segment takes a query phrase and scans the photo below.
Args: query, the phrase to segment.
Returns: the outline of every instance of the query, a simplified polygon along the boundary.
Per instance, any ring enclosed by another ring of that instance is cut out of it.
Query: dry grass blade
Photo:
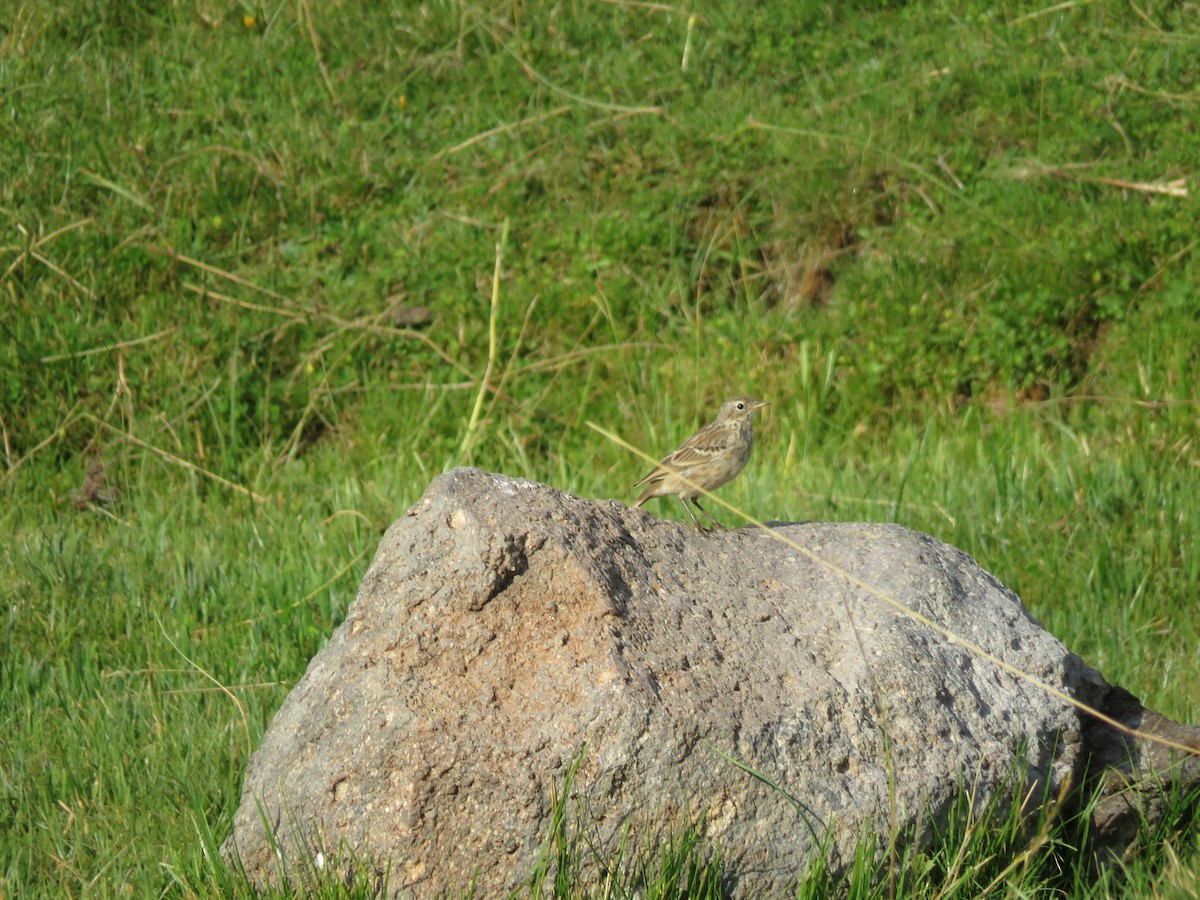
[[[1049,177],[1067,181],[1106,185],[1139,192],[1182,198],[1190,196],[1186,178],[1179,178],[1166,181],[1152,181],[1148,182],[1086,174],[1083,170],[1093,166],[1089,163],[1067,164],[1055,165],[1035,163],[1030,163],[1009,169],[1008,175],[1017,180],[1029,180],[1034,178]]]
[[[1064,779],[1060,786],[1059,794],[1053,803],[1049,804],[1049,812],[1044,818],[1037,832],[1029,842],[1025,849],[1002,870],[982,891],[980,895],[987,896],[1000,887],[1001,882],[1017,871],[1026,872],[1038,854],[1049,841],[1052,827],[1067,801],[1072,785],[1070,779]]]
[[[747,117],[747,126],[753,129],[814,139],[821,142],[839,142],[876,155],[917,175],[921,180],[933,185],[959,200],[975,206],[968,194],[958,189],[951,181],[943,179],[921,166],[904,157],[883,148],[876,142],[864,140],[847,135],[805,128],[798,128],[773,124],[759,120],[752,114]],[[918,186],[913,186],[916,192],[930,208],[934,209],[933,200]]]
[[[1021,24],[1041,17],[1073,8],[1077,5],[1077,0],[1064,0],[1064,2],[1057,3],[1042,9],[1018,17],[1012,21],[1013,25]]]
[[[84,417],[76,414],[84,402],[81,398],[72,408],[51,434],[28,451],[5,471],[0,479],[0,485],[6,483],[17,470],[42,450],[64,436],[68,427],[77,419]],[[7,428],[4,435],[6,459],[10,457],[11,451],[8,445]]]
[[[334,396],[328,389],[330,374],[339,370],[343,361],[365,340],[370,331],[370,327],[360,327],[367,317],[358,322],[349,323],[323,338],[319,343],[296,367],[296,373],[309,366],[315,367],[315,362],[328,351],[343,334],[350,333],[354,335],[334,358],[323,365],[320,381],[316,388],[310,391],[305,405],[288,441],[276,458],[276,465],[292,460],[299,451],[304,434],[313,416],[320,416],[330,430],[334,430],[334,426],[317,411],[317,404]],[[389,313],[385,310],[373,317],[377,319]]]
[[[1166,891],[1156,896],[1179,898],[1185,900],[1200,900],[1200,868],[1194,865],[1188,865],[1183,862],[1169,843],[1163,843],[1163,849],[1167,858],[1166,871],[1164,879]]]
[[[1092,179],[1082,179],[1098,183],[1144,193],[1151,193],[1183,198],[1189,196],[1186,178],[1180,178],[1165,182],[1138,182],[1098,176]]]
[[[95,172],[85,169],[81,169],[80,174],[83,178],[95,185],[103,188],[126,200],[146,212],[154,213],[154,208],[146,199],[127,188]]]
[[[221,685],[211,687],[152,689],[155,696],[177,696],[200,695],[212,693],[222,693],[227,694],[232,691],[246,692],[256,690],[273,689],[292,686],[293,682],[283,681],[266,681],[227,686]],[[102,677],[131,675],[135,674],[154,675],[184,672],[194,675],[194,670],[143,670],[136,673],[117,672],[113,673],[105,673]],[[108,699],[114,701],[126,701],[146,696],[145,691],[109,695]]]
[[[497,324],[499,297],[499,288],[504,247],[507,241],[509,224],[506,218],[495,251],[495,259],[489,316],[488,351],[485,369],[479,383],[479,390],[466,429],[460,451],[463,456],[467,455],[476,437],[484,398],[489,388],[489,381],[494,367],[497,348]]]
[[[492,137],[533,125],[569,112],[574,107],[562,106],[550,111],[486,130],[472,137],[453,146],[440,151],[429,158],[430,163],[458,153],[480,142]]]
[[[203,298],[210,298],[225,303],[253,311],[269,313],[295,320],[304,320],[306,317],[304,313],[293,310],[279,308],[243,300],[197,285],[184,283],[184,289],[199,295]]]
[[[419,382],[376,385],[350,384],[334,388],[328,387],[318,387],[313,390],[327,396],[333,396],[345,394],[364,394],[370,392],[396,392],[419,391],[423,392],[475,390],[479,384],[473,379],[469,381],[441,383],[425,382]]]
[[[124,341],[112,345],[93,348],[86,350],[44,357],[39,360],[43,363],[49,363],[111,352],[151,342],[174,333],[178,329],[171,327],[150,335]]]
[[[219,483],[260,503],[266,504],[269,498],[222,477],[188,460],[150,444],[89,414],[85,414],[82,418],[86,418],[101,427],[119,436],[125,441],[149,451],[174,464],[190,470]]]
[[[874,506],[890,509],[898,508],[924,512],[933,510],[941,515],[952,525],[956,524],[956,519],[938,503],[923,504],[910,501],[897,501],[866,497],[858,497],[850,495],[808,491],[801,490],[793,492],[795,496],[849,506],[861,505],[866,506]]]
[[[306,321],[310,319],[325,321],[347,330],[361,329],[376,335],[417,340],[424,344],[444,361],[466,376],[473,378],[473,373],[421,331],[379,325],[375,323],[376,316],[365,316],[355,320],[346,320],[330,313],[311,310],[287,309],[248,302],[198,285],[184,284],[186,289],[202,297],[252,310],[276,315],[298,321]],[[242,284],[286,301],[282,295],[254,285],[246,280],[185,257],[177,257],[180,261],[195,263],[204,270],[225,276],[236,283]]]
[[[277,167],[262,157],[242,149],[222,144],[213,144],[196,148],[167,159],[157,169],[152,183],[156,184],[163,179],[165,174],[170,168],[188,160],[212,154],[217,154],[249,162],[254,168],[255,173],[268,181],[273,187],[282,188],[287,182]]]
[[[368,550],[363,549],[331,576],[307,594],[288,605],[271,611],[269,614],[208,627],[193,629],[190,635],[194,638],[204,636],[214,632],[228,628],[241,628],[261,622],[273,616],[283,615],[308,602],[320,593],[338,581],[347,573],[367,554]],[[354,511],[341,511],[348,514]]]
[[[586,107],[619,113],[636,114],[663,115],[666,110],[660,106],[632,106],[593,100],[556,85],[535,69],[504,41],[493,35],[506,52],[517,62],[528,77],[551,91]]]
[[[326,89],[330,96],[335,110],[339,115],[343,115],[343,108],[337,96],[322,53],[318,36],[314,25],[309,7],[308,0],[300,0],[299,6],[304,20],[304,25],[309,37],[316,59],[319,71]]]
[[[1123,75],[1118,74],[1106,77],[1105,84],[1111,88],[1125,89],[1149,97],[1165,101],[1172,104],[1186,104],[1200,102],[1200,92],[1185,94],[1149,90],[1131,81]]]
[[[507,363],[501,373],[500,378],[492,392],[492,396],[484,415],[485,420],[490,419],[497,403],[504,394],[505,383],[513,373],[513,366],[522,345],[533,313],[537,305],[538,297],[534,295],[527,306],[526,312],[519,330]]]
[[[693,15],[688,17],[684,48],[682,54],[680,68],[685,73],[688,69],[691,52],[693,32],[697,23],[697,16]]]
[[[183,652],[167,632],[161,621],[155,615],[155,620],[163,636],[178,655],[194,669],[214,684],[218,690],[232,700],[238,711],[245,739],[247,759],[252,753],[253,747],[245,708],[241,702],[228,687],[219,682],[212,674],[200,666]]]
[[[589,356],[636,349],[668,349],[673,345],[657,342],[625,342],[613,344],[602,344],[584,348],[577,347],[566,353],[536,360],[512,370],[511,375],[516,376],[537,372],[558,371]]]
[[[1027,404],[1032,408],[1049,407],[1078,403],[1093,403],[1129,406],[1151,410],[1169,409],[1173,407],[1200,406],[1200,400],[1195,400],[1184,398],[1161,400],[1140,400],[1131,398],[1091,394],[1076,394],[1068,396],[1058,397],[1036,401],[1031,401]]]
[[[1019,679],[1126,735],[1178,751],[1186,756],[1198,755],[1196,748],[1130,727],[996,656],[972,641],[942,626],[876,587],[804,546],[770,528],[763,522],[708,491],[698,484],[680,476],[701,495],[764,532],[772,539],[780,542],[884,603],[903,615],[931,630],[952,644],[956,644]],[[658,463],[655,458],[599,425],[588,421],[587,426],[623,449],[634,454],[650,465]]]
[[[606,3],[624,8],[639,9],[644,9],[652,11],[669,13],[692,18],[693,14],[682,8],[654,2],[646,2],[646,0],[599,0],[599,2]]]
[[[90,300],[95,300],[95,294],[88,288],[47,257],[38,252],[30,251],[30,256],[43,265],[62,278],[78,291]]]
[[[94,217],[87,217],[56,229],[42,236],[36,241],[29,244],[29,249],[35,249],[43,246],[63,235],[94,223]],[[23,250],[20,245],[10,245],[4,247],[0,247],[0,251]],[[19,223],[16,230],[24,236],[29,237],[29,230]]]
[[[174,261],[179,262],[269,296],[286,304],[292,303],[291,298],[257,284],[233,273],[168,248],[164,248],[149,244],[139,243],[134,245],[141,249],[154,254],[164,256]]]

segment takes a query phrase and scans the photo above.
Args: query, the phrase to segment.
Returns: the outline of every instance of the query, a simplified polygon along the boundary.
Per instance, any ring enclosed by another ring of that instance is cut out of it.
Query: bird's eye
[[[745,404],[741,402],[740,401],[737,405],[737,409],[740,410],[744,410],[745,408]]]

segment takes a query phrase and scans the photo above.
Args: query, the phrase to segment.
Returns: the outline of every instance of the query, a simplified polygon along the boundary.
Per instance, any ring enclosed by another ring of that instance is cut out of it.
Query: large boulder
[[[242,801],[223,851],[262,886],[352,858],[387,872],[391,893],[423,898],[476,886],[478,896],[495,896],[528,878],[549,822],[552,788],[583,751],[572,789],[585,800],[601,847],[624,833],[700,823],[721,852],[730,892],[750,897],[778,891],[803,874],[817,840],[829,834],[829,863],[837,872],[863,834],[909,828],[915,839],[943,820],[965,786],[979,805],[1016,788],[1036,800],[1104,778],[1114,779],[1111,794],[1097,809],[1098,842],[1118,854],[1132,837],[1131,825],[1144,809],[1122,787],[1147,772],[1196,784],[1196,757],[1179,766],[1169,749],[1123,733],[1068,704],[1068,696],[1125,724],[1168,733],[1176,742],[1200,747],[1196,731],[1160,719],[1081,661],[1030,617],[1018,598],[965,554],[929,536],[888,524],[796,524],[705,535],[616,502],[591,502],[532,482],[460,468],[440,477],[384,537],[346,620],[284,702],[248,767]],[[730,758],[752,768],[783,790],[750,776]]]

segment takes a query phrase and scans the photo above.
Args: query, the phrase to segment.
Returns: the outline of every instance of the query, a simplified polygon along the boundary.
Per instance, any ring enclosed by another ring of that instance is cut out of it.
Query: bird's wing
[[[635,487],[644,483],[657,481],[668,475],[708,461],[723,450],[729,441],[729,431],[724,425],[714,421],[691,436],[677,449],[662,459],[654,469],[634,485]]]
[[[660,467],[669,467],[675,469],[683,469],[709,461],[727,447],[729,439],[729,430],[713,422],[696,433],[660,463]]]
[[[715,453],[714,445],[694,445],[690,444],[679,448],[662,461],[660,467],[669,467],[673,469],[685,469],[712,459]]]
[[[635,483],[634,487],[647,483],[652,483],[660,481],[664,477],[673,472],[672,468],[668,468],[668,462],[671,457],[667,457],[658,464],[644,477]]]

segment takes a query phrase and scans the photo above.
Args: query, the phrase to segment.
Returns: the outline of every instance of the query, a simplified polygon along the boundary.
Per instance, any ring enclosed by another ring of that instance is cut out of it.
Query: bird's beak
[[[770,405],[770,401],[755,401],[754,405],[751,409],[758,409]]]

